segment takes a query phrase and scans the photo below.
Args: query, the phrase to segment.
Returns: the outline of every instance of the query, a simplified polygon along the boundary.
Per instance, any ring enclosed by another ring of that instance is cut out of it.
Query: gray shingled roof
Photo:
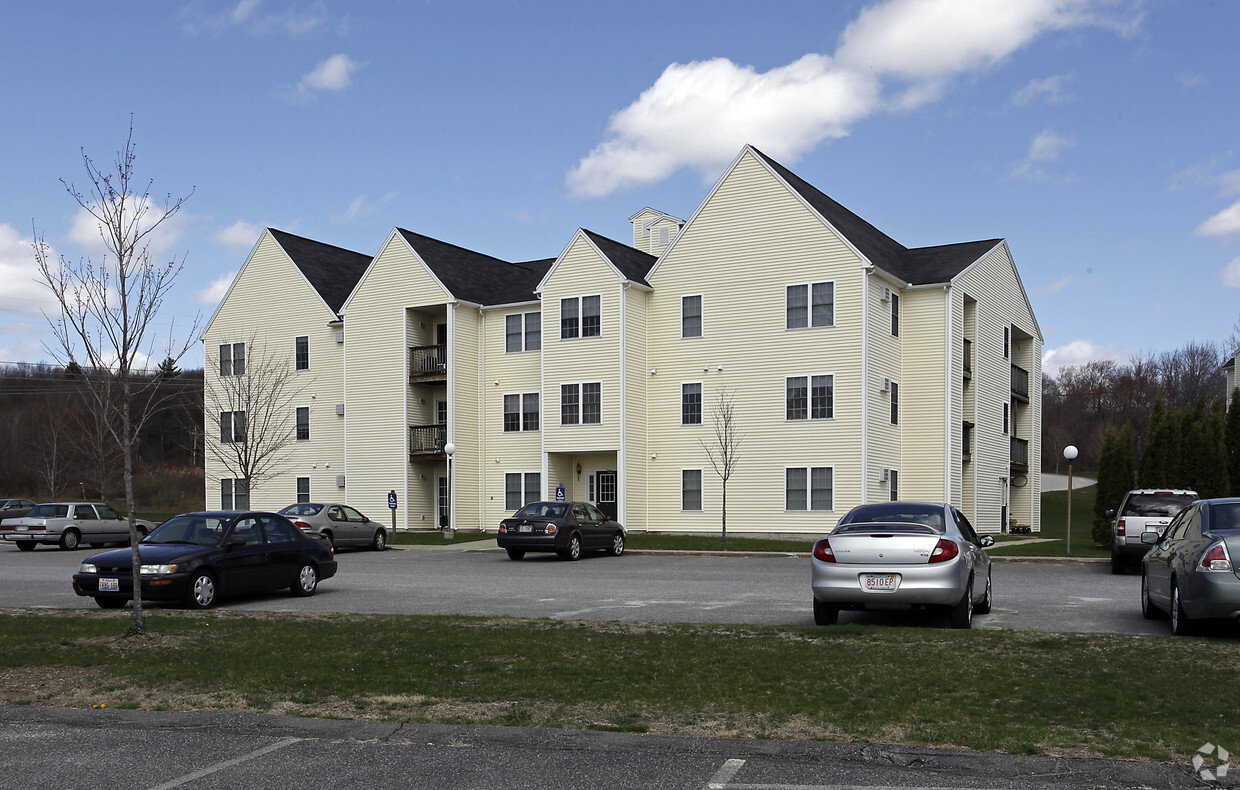
[[[997,239],[910,249],[897,242],[757,149],[750,148],[769,165],[817,212],[861,252],[870,262],[904,282],[916,285],[948,282],[1003,240]]]
[[[268,227],[269,232],[318,293],[331,310],[338,315],[345,301],[372,261],[370,256],[312,240]]]
[[[481,305],[496,305],[536,301],[534,290],[553,262],[551,259],[512,263],[402,229],[397,229],[407,242],[455,298]]]
[[[645,278],[649,271],[657,260],[657,257],[588,230],[581,229],[586,235],[623,275],[628,280],[649,286]]]

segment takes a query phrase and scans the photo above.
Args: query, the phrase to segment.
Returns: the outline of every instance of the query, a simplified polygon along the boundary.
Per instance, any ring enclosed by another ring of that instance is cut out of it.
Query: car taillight
[[[1121,519],[1117,523],[1117,527],[1116,532],[1117,536],[1126,536],[1125,521]]]
[[[558,529],[555,524],[547,524],[545,527],[545,533],[551,535],[555,535]]]
[[[957,544],[949,539],[944,538],[939,540],[930,557],[929,562],[932,563],[948,561],[958,556],[959,552],[959,548]]]
[[[295,521],[294,524],[299,529],[307,531],[313,531],[313,527],[309,523],[302,521]]]
[[[499,533],[503,534],[507,532],[507,527],[505,524],[501,523],[498,528],[498,533]]]
[[[1206,571],[1232,571],[1232,565],[1225,545],[1221,542],[1217,542],[1208,548],[1201,559],[1200,568]]]
[[[812,553],[813,557],[824,562],[836,562],[835,556],[827,538],[822,538],[814,545]]]

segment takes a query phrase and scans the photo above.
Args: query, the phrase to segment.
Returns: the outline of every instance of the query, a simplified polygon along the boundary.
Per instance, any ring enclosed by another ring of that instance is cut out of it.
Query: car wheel
[[[1141,592],[1141,607],[1142,613],[1145,619],[1153,620],[1163,618],[1163,613],[1152,602],[1150,595],[1148,574],[1142,569]]]
[[[525,555],[525,551],[520,549],[512,548],[507,548],[506,550],[508,557],[512,560],[521,560]]]
[[[377,551],[383,551],[386,547],[387,543],[385,530],[381,529],[377,529],[371,542],[371,549]]]
[[[951,607],[950,614],[950,624],[953,629],[967,629],[971,628],[974,609],[972,599],[972,583],[970,582],[963,597],[959,603]]]
[[[582,547],[580,536],[575,534],[570,537],[568,547],[557,553],[564,559],[571,561],[575,561],[579,559],[581,555]]]
[[[148,532],[143,526],[136,527],[136,532],[139,539],[140,540],[144,539],[147,536]]]
[[[617,557],[623,555],[625,548],[625,536],[623,532],[618,532],[613,536],[613,540],[609,550],[610,555]]]
[[[105,609],[119,609],[124,607],[125,599],[121,598],[116,598],[99,596],[94,599],[98,607]]]
[[[1170,607],[1171,611],[1171,627],[1173,634],[1180,636],[1191,634],[1193,630],[1193,624],[1184,611],[1176,580],[1172,579]]]
[[[22,551],[33,551],[36,546],[36,542],[30,541],[18,541],[17,544],[18,549]]]
[[[318,578],[317,573],[317,568],[313,563],[305,562],[300,569],[296,580],[290,587],[292,594],[303,597],[312,595],[316,591]]]
[[[833,625],[838,622],[839,611],[839,607],[821,602],[815,598],[813,601],[813,611],[815,624],[820,626]]]
[[[75,529],[66,529],[62,534],[59,541],[59,547],[63,550],[73,550],[78,548],[80,544],[80,533]]]
[[[1111,573],[1115,575],[1120,575],[1124,573],[1125,567],[1124,559],[1119,555],[1112,553],[1111,558]]]
[[[991,571],[988,571],[985,593],[982,600],[978,603],[974,605],[973,610],[975,614],[987,614],[991,612],[993,601],[993,588],[991,575]]]
[[[187,602],[192,608],[203,609],[209,609],[214,605],[217,595],[216,581],[210,572],[201,571],[192,576],[187,595]]]

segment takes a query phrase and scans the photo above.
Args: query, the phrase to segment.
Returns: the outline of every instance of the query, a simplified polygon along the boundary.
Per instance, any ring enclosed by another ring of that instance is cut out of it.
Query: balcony
[[[416,457],[420,460],[426,460],[445,457],[444,449],[447,435],[446,424],[441,423],[428,425],[409,425],[409,452],[411,459]]]
[[[1012,363],[1011,368],[1011,393],[1013,397],[1024,402],[1029,402],[1029,372]]]
[[[972,340],[965,339],[963,342],[963,373],[966,380],[971,379],[972,345]]]
[[[1029,467],[1029,445],[1028,440],[1012,437],[1011,439],[1010,466],[1012,470],[1024,471],[1028,471]]]
[[[441,344],[427,346],[413,347],[409,348],[409,382],[446,381],[446,346]]]

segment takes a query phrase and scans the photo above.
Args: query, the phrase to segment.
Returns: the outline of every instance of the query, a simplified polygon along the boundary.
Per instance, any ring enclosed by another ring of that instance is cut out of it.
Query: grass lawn
[[[826,628],[655,624],[445,617],[150,612],[146,637],[125,637],[128,613],[0,611],[0,700],[12,704],[177,710],[227,710],[357,719],[578,728],[655,733],[878,742],[1020,753],[1186,761],[1201,743],[1240,743],[1240,721],[1218,695],[1240,683],[1235,641],[848,626]],[[1132,666],[1157,682],[1157,693],[1131,676]]]

